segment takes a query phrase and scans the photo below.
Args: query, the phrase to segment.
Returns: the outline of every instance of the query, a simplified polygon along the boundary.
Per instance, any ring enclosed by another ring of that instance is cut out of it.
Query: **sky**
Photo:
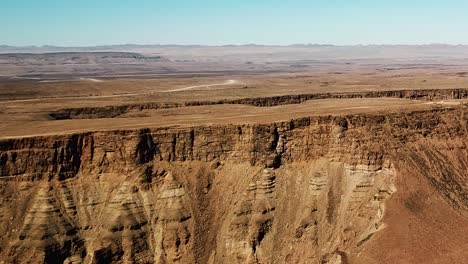
[[[327,44],[344,45],[367,44],[430,44],[434,43],[455,44],[468,44],[468,0],[462,0],[212,0],[0,0],[0,45],[28,46],[26,45],[84,46],[123,44],[189,44],[212,45],[245,44],[284,45],[295,44]]]

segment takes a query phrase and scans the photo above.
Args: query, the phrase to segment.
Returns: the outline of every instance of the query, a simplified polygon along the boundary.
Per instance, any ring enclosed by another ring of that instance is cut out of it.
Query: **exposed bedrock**
[[[466,218],[468,209],[467,180],[468,158],[466,146],[468,113],[464,107],[381,115],[364,115],[310,117],[265,125],[242,125],[204,126],[189,128],[162,128],[120,131],[91,132],[76,134],[0,140],[0,259],[8,263],[311,263],[347,263],[356,258],[378,233],[387,228],[385,217],[387,211],[386,202],[402,190],[396,183],[401,171],[410,172],[429,184],[438,198]],[[421,206],[408,202],[408,208]]]
[[[298,104],[309,100],[328,99],[376,98],[402,98],[424,100],[435,100],[464,99],[468,98],[468,89],[461,88],[459,89],[435,89],[403,90],[374,91],[364,92],[332,93],[323,93],[305,94],[263,97],[247,98],[227,100],[209,101],[191,101],[180,103],[146,103],[110,106],[92,107],[72,108],[60,109],[49,113],[49,117],[56,120],[71,119],[86,119],[109,118],[114,118],[133,111],[139,111],[153,109],[158,109],[173,108],[189,106],[216,105],[223,104],[242,104],[260,107],[267,107],[290,104]]]

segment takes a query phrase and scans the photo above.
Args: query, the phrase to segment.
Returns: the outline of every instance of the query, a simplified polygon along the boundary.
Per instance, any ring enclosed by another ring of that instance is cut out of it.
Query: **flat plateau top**
[[[408,69],[404,68],[388,70],[364,69],[341,71],[324,70],[309,72],[233,75],[210,77],[196,77],[144,79],[104,79],[86,78],[78,80],[5,81],[0,83],[0,138],[20,137],[69,133],[89,131],[171,126],[184,126],[222,124],[266,123],[307,116],[370,113],[384,114],[391,112],[423,110],[444,107],[457,107],[467,103],[466,99],[458,100],[416,100],[412,98],[397,98],[384,96],[376,98],[328,98],[309,100],[299,103],[284,103],[276,106],[262,107],[246,104],[222,104],[166,108],[132,109],[116,115],[62,120],[52,120],[50,113],[64,109],[85,108],[91,109],[112,106],[118,106],[154,104],[183,104],[189,102],[201,102],[221,100],[231,100],[307,94],[334,94],[404,90],[413,91],[428,89],[455,89],[468,87],[468,74],[461,68],[454,67],[447,69]]]

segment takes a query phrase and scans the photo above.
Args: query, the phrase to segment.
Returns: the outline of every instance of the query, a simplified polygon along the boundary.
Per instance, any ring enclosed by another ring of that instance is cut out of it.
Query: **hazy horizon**
[[[259,44],[255,43],[235,44],[209,45],[211,44],[179,44],[175,43],[163,44],[135,44],[131,43],[119,44],[86,45],[80,46],[66,46],[45,44],[39,45],[12,45],[4,44],[0,43],[0,48],[8,47],[17,48],[88,48],[111,47],[133,47],[168,47],[172,46],[177,47],[227,47],[231,46],[238,47],[248,46],[269,47],[292,47],[296,46],[301,47],[366,47],[400,47],[405,46],[409,47],[426,46],[450,46],[454,47],[461,46],[468,46],[468,44],[460,44],[438,43],[416,44],[388,44],[384,43],[380,44],[345,44],[341,45],[335,44],[306,43],[282,44]]]

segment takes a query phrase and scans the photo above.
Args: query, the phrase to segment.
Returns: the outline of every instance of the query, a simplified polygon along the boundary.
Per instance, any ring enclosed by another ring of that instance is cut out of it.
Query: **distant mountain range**
[[[43,51],[52,50],[123,50],[157,48],[204,48],[211,47],[209,48],[224,47],[240,47],[238,48],[247,47],[282,47],[286,48],[291,47],[303,48],[312,47],[468,47],[468,45],[435,44],[415,45],[408,45],[404,44],[398,45],[376,44],[362,45],[364,44],[356,45],[344,45],[322,44],[302,44],[280,45],[245,44],[239,45],[231,44],[233,45],[190,45],[168,44],[149,44],[145,45],[135,44],[122,44],[120,45],[108,45],[86,46],[59,46],[49,45],[35,46],[37,45],[22,46],[0,45],[0,50],[45,50]]]

